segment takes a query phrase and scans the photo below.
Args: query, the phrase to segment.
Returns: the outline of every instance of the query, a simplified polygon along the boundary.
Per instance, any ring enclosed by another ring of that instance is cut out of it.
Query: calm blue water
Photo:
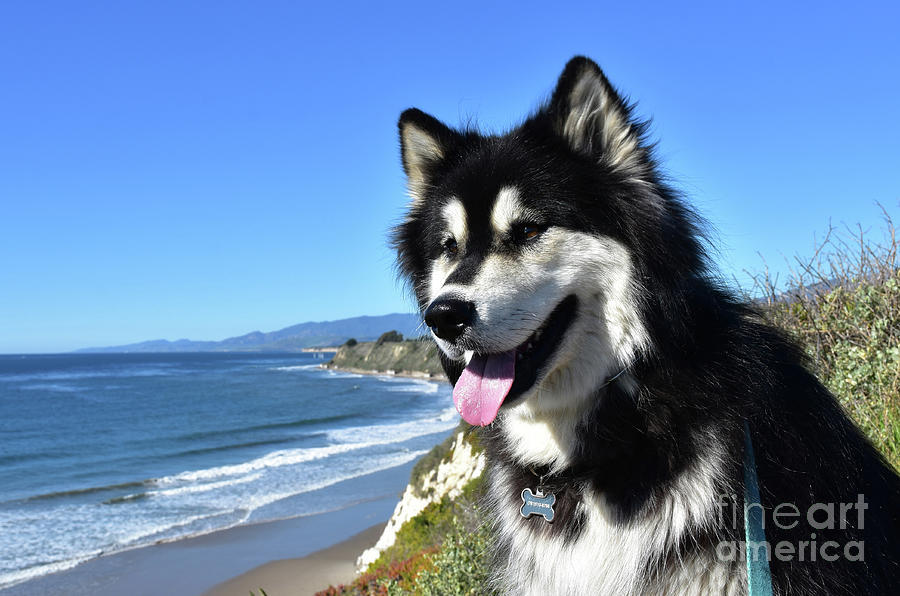
[[[373,495],[345,494],[333,486],[340,481],[406,463],[424,453],[457,424],[447,386],[421,380],[366,376],[321,370],[312,355],[232,354],[105,354],[0,356],[0,587],[68,567],[103,553],[202,533],[251,521],[262,521],[338,509]]]

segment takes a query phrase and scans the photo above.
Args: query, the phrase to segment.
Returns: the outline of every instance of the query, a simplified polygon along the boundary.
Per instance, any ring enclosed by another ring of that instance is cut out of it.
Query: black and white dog
[[[900,480],[809,371],[798,348],[715,281],[704,252],[697,218],[661,176],[642,124],[593,62],[579,56],[568,63],[549,101],[523,123],[502,136],[452,129],[417,109],[405,110],[399,121],[402,159],[412,200],[406,219],[393,231],[400,269],[412,286],[454,389],[453,398],[463,419],[484,429],[490,464],[489,502],[498,540],[494,563],[496,587],[509,594],[744,594],[749,590],[745,554],[744,495],[749,435],[755,454],[765,544],[754,544],[753,556],[768,559],[775,594],[886,594],[900,591]]]

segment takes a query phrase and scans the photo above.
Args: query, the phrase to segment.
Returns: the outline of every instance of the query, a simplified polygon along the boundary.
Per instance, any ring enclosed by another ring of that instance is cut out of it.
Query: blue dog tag
[[[525,518],[529,518],[532,515],[541,515],[548,523],[553,521],[555,514],[553,509],[556,499],[554,494],[549,494],[545,496],[539,488],[536,495],[528,487],[522,491],[521,496],[523,503],[519,513]]]

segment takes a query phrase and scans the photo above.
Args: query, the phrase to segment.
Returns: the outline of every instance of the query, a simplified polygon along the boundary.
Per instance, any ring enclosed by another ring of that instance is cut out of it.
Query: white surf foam
[[[102,551],[97,551],[78,557],[44,564],[40,564],[6,573],[0,573],[0,589],[8,588],[20,583],[48,574],[60,572],[73,568],[79,564],[102,554]]]
[[[418,381],[410,379],[405,379],[407,383],[397,384],[392,386],[386,387],[386,390],[390,392],[412,393],[427,394],[436,394],[441,386],[438,383],[426,381]]]
[[[176,475],[163,477],[157,481],[161,484],[169,484],[189,481],[208,480],[223,477],[244,475],[255,471],[297,464],[325,458],[342,453],[371,446],[374,443],[354,443],[311,448],[280,450],[244,463],[228,465],[193,471],[186,471]]]
[[[161,541],[172,541],[228,528],[245,523],[256,510],[279,501],[321,489],[348,480],[405,464],[423,455],[427,450],[415,450],[390,453],[357,462],[357,467],[337,474],[324,465],[317,474],[300,474],[295,470],[268,470],[279,475],[274,477],[259,474],[241,483],[246,487],[238,492],[235,484],[219,484],[219,491],[201,491],[208,498],[197,503],[197,491],[176,489],[159,492],[151,507],[144,505],[138,509],[125,505],[110,506],[98,505],[67,506],[28,517],[29,531],[22,534],[8,534],[3,546],[18,554],[3,565],[15,570],[0,572],[0,589],[48,574],[66,570],[100,555],[129,549]],[[184,506],[190,503],[206,512],[184,516]],[[60,540],[62,536],[70,534],[77,525],[79,538],[76,542]],[[0,527],[8,528],[21,521],[0,516]],[[321,511],[299,511],[306,516]]]
[[[229,480],[184,486],[176,488],[148,491],[145,495],[149,497],[162,497],[175,496],[187,494],[193,494],[212,491],[241,484],[245,484],[253,482],[262,477],[262,473],[255,473]]]
[[[152,367],[131,366],[120,368],[114,368],[95,370],[52,371],[28,373],[17,373],[0,375],[3,380],[15,382],[70,381],[112,378],[151,377],[178,375],[194,372],[190,370],[156,365]]]
[[[328,369],[323,369],[323,372],[327,373],[328,376],[334,378],[348,379],[357,378],[363,378],[365,375],[357,373],[353,373],[344,371],[339,371]]]
[[[277,492],[264,491],[248,501],[246,505],[247,518],[256,510],[281,500],[326,488],[335,484],[405,464],[425,454],[428,450],[416,450],[397,453],[374,460],[369,460],[360,469],[350,472],[321,479],[317,481],[310,481],[307,477],[296,489]],[[308,514],[317,512],[304,512]]]
[[[405,422],[380,425],[351,427],[327,431],[326,436],[333,441],[340,443],[346,443],[363,437],[370,444],[400,443],[421,436],[450,430],[455,426],[455,411],[451,408],[433,417]],[[451,410],[454,416],[447,415]]]
[[[320,369],[320,364],[309,364],[307,365],[297,365],[283,366],[273,367],[268,370],[274,371],[289,372],[311,370]]]

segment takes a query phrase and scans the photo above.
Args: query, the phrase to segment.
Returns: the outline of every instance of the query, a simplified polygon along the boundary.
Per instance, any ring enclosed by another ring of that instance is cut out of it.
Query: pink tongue
[[[474,355],[458,380],[453,391],[453,397],[456,408],[466,422],[473,425],[486,426],[495,419],[502,403],[512,387],[515,373],[516,351],[512,350],[506,353],[486,355]]]

